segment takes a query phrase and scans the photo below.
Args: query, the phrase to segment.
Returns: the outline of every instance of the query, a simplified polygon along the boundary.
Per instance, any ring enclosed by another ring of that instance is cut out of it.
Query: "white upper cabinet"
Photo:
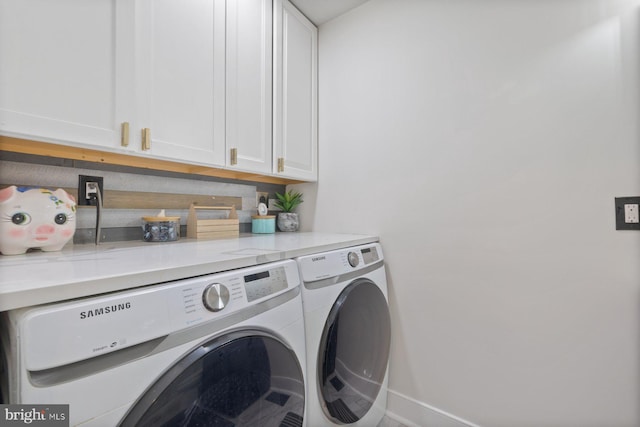
[[[274,135],[273,139],[274,155],[273,169],[276,174],[286,177],[310,181],[317,181],[317,28],[287,0],[274,0]]]
[[[317,28],[286,0],[0,0],[0,135],[202,165],[308,181],[317,180]]]
[[[227,2],[226,102],[226,119],[227,165],[235,168],[267,174],[271,173],[272,152],[272,0],[232,0]]]
[[[127,0],[94,0],[90,1],[68,0],[1,0],[0,5],[0,133],[10,136],[101,147],[113,147],[120,140],[120,123],[131,114],[133,105],[132,76],[129,72],[133,56],[133,29],[128,25],[126,17],[134,9]]]
[[[142,143],[142,149],[152,156],[207,164],[224,165],[225,57],[225,0],[138,0],[136,14],[136,38],[138,42],[138,53],[136,57],[136,125],[132,127],[132,136],[136,142],[141,136],[141,129],[148,128],[150,133],[150,144]]]
[[[0,6],[0,132],[5,135],[95,148],[159,158],[215,165],[224,165],[225,51],[225,0],[55,0],[1,0]],[[121,125],[124,121],[129,124],[128,145],[123,147]],[[143,144],[142,128],[149,128],[149,144]]]

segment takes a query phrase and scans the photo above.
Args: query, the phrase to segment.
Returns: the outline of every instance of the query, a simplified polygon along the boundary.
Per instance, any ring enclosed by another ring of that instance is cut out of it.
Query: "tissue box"
[[[266,215],[264,216],[252,216],[252,233],[259,234],[266,234],[275,233],[275,215]]]
[[[180,217],[143,217],[143,240],[149,242],[158,242],[175,241],[180,238]]]

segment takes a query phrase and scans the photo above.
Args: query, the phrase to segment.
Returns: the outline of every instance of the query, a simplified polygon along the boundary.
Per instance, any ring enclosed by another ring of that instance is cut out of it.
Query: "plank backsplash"
[[[153,172],[142,169],[115,167],[85,162],[53,160],[36,156],[9,154],[0,151],[0,189],[9,185],[38,186],[49,188],[63,188],[73,195],[77,195],[78,175],[102,176],[104,180],[104,207],[102,215],[102,241],[133,240],[141,239],[141,217],[156,215],[160,209],[165,209],[168,216],[180,216],[183,229],[182,236],[186,238],[186,226],[189,206],[193,203],[205,206],[236,206],[240,223],[240,232],[250,232],[252,215],[256,212],[256,192],[284,192],[284,185],[253,183],[242,181],[237,182],[193,175]],[[95,240],[96,207],[82,207],[78,209],[75,243],[87,243]]]

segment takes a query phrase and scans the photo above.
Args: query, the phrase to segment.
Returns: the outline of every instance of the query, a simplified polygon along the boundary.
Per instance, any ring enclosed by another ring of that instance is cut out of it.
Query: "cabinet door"
[[[133,49],[132,2],[125,0],[1,0],[0,5],[0,133],[5,135],[71,145],[113,147],[120,143],[120,122],[127,121],[133,101],[131,97]]]
[[[279,175],[311,181],[317,180],[317,28],[287,0],[275,0],[274,41],[275,45],[274,114],[274,155],[273,170]]]
[[[150,156],[204,164],[224,165],[224,52],[225,0],[141,0],[137,3],[136,18],[137,39],[138,43],[136,86],[137,117],[135,133],[136,150],[140,150],[141,128],[150,128],[150,147],[142,149]]]
[[[233,0],[227,4],[227,122],[227,165],[256,172],[270,173],[272,158],[272,6],[271,0]]]

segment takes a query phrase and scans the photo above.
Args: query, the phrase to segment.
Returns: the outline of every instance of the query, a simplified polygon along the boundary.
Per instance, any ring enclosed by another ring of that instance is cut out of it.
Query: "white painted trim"
[[[395,391],[389,389],[386,416],[391,419],[408,427],[482,427],[478,425],[432,406]]]

